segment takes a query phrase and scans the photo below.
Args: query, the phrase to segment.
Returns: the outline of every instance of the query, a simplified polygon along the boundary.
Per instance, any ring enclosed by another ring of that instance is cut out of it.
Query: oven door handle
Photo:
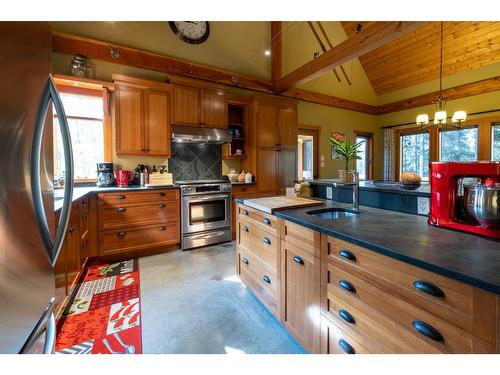
[[[202,197],[188,196],[183,197],[184,200],[192,203],[193,202],[200,202],[212,200],[225,199],[227,199],[231,196],[228,194],[219,194],[217,195],[211,195],[206,197]]]

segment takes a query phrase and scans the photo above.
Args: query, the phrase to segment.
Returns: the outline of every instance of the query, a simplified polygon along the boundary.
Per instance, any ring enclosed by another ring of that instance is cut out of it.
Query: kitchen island
[[[326,200],[323,206],[278,211],[273,216],[247,207],[244,200],[237,200],[237,243],[238,249],[237,270],[242,280],[308,351],[318,353],[492,353],[500,352],[500,242],[464,233],[429,226],[424,217],[362,206],[359,214],[337,219],[329,219],[307,213],[330,208],[350,209],[350,205]]]

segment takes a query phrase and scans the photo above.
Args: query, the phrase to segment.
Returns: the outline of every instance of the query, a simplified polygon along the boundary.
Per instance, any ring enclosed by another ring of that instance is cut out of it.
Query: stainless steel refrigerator
[[[0,353],[50,353],[54,351],[56,330],[54,316],[54,299],[55,291],[54,266],[65,236],[71,206],[73,171],[70,135],[64,111],[54,84],[50,75],[52,66],[51,33],[50,23],[40,22],[0,22],[0,50],[2,54],[0,61],[0,156]],[[54,109],[58,115],[60,132],[63,142],[66,179],[64,201],[57,230],[54,221],[53,168],[53,127],[52,122]]]

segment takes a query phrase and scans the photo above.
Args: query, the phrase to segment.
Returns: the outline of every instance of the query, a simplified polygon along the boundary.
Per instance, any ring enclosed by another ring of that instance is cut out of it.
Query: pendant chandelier
[[[446,123],[447,119],[447,113],[445,109],[445,106],[448,99],[442,95],[443,62],[443,22],[441,22],[440,27],[440,78],[439,97],[432,103],[436,106],[436,111],[434,115],[433,123],[429,124],[429,116],[426,114],[419,114],[416,119],[416,123],[423,128],[435,125],[439,128],[443,127]],[[467,116],[466,111],[461,110],[455,111],[452,117],[452,126],[456,127],[460,127],[462,122],[465,121]]]

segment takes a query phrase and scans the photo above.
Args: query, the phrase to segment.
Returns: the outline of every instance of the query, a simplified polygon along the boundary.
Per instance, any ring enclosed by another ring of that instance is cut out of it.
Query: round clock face
[[[194,44],[198,44],[204,42],[208,38],[210,30],[208,21],[170,21],[169,24],[173,31],[184,41],[188,43]]]

